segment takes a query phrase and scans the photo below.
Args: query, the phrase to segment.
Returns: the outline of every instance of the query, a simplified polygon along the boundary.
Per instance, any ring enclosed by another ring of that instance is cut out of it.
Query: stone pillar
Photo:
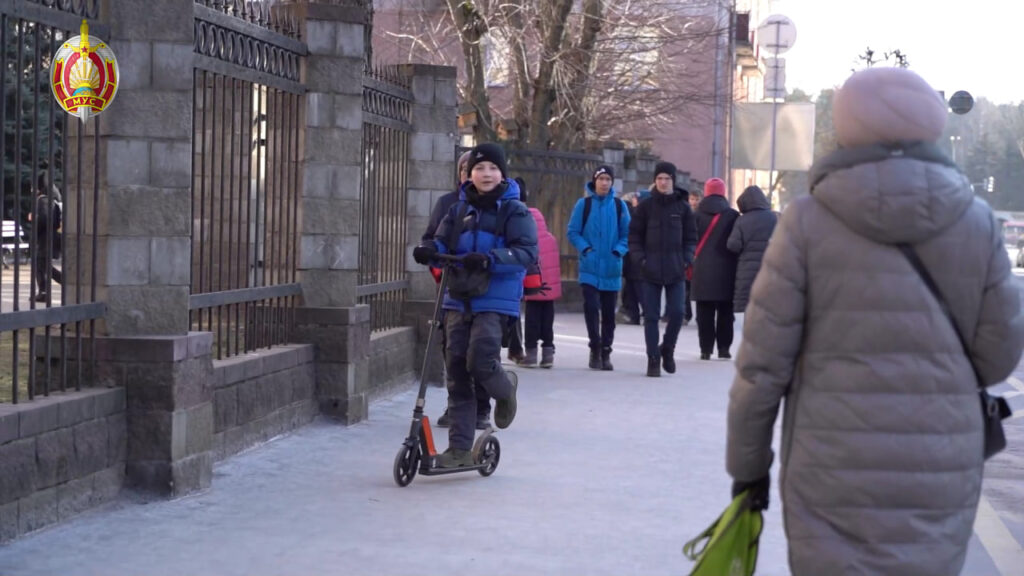
[[[106,316],[98,325],[98,383],[126,387],[127,441],[126,483],[162,494],[181,495],[210,485],[212,466],[211,334],[189,333],[191,230],[191,151],[193,104],[193,0],[107,0],[102,3],[102,20],[110,25],[110,45],[119,58],[121,75],[118,95],[109,110],[83,128],[77,120],[70,121],[71,142],[76,142],[77,131],[84,129],[89,137],[99,125],[98,167],[92,165],[93,138],[86,138],[82,183],[73,172],[69,190],[80,184],[84,191],[98,187],[99,201],[94,207],[90,194],[84,195],[86,218],[82,264],[96,258],[97,301],[106,302]],[[74,294],[76,277],[73,267],[66,275],[65,293]],[[75,219],[67,218],[70,255],[74,250]],[[68,193],[69,215],[76,212],[77,195]],[[98,225],[95,232],[89,222],[95,209]],[[97,254],[90,253],[94,232],[97,236]],[[77,153],[76,145],[70,146],[69,157]],[[94,167],[99,181],[92,182]]]
[[[328,0],[303,0],[286,5],[300,23],[309,51],[303,71],[307,91],[303,147],[301,236],[299,270],[304,302],[296,317],[296,337],[299,342],[316,344],[317,399],[322,413],[350,424],[365,419],[367,411],[366,389],[370,328],[369,307],[357,305],[356,287],[358,283],[361,173],[362,169],[362,82],[365,58],[364,11]]]
[[[434,205],[440,197],[456,188],[457,103],[456,68],[416,64],[406,64],[399,67],[402,74],[409,78],[414,98],[412,115],[413,133],[410,138],[410,157],[408,201],[408,235],[407,270],[411,283],[406,314],[412,324],[417,327],[417,371],[422,365],[429,326],[428,321],[432,317],[437,290],[436,283],[426,267],[414,262],[411,255],[412,248],[419,244]],[[429,355],[426,379],[433,384],[443,385],[444,365],[438,336]]]

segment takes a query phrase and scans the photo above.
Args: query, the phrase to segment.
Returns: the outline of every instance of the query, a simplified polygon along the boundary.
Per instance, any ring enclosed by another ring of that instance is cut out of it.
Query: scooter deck
[[[486,464],[477,464],[479,465],[457,467],[455,468],[425,468],[421,467],[419,470],[419,474],[426,476],[444,475],[462,472],[475,471],[486,468]]]

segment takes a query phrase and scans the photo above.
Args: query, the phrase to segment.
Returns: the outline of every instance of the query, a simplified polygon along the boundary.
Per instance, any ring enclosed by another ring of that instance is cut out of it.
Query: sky
[[[937,90],[945,91],[947,97],[957,90],[968,90],[975,98],[984,97],[996,103],[1024,102],[1024,70],[1020,67],[1024,56],[1024,0],[773,0],[772,11],[786,15],[793,21],[797,30],[796,43],[783,56],[786,60],[786,86],[789,91],[797,87],[816,96],[822,89],[841,85],[850,74],[858,56],[870,45],[879,60],[883,52],[899,49],[908,56],[910,66]]]

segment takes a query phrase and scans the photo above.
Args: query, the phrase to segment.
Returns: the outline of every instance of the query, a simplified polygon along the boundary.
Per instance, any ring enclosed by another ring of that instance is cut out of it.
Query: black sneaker
[[[435,466],[438,468],[453,468],[471,466],[475,465],[471,451],[449,448],[435,459]]]
[[[494,421],[497,428],[502,429],[508,428],[516,416],[517,408],[517,401],[516,397],[518,384],[518,379],[515,373],[510,371],[506,373],[511,385],[511,394],[509,398],[496,400],[494,411]]]
[[[450,426],[451,422],[451,418],[447,407],[444,412],[437,420],[435,424],[437,427],[446,428]]]
[[[732,357],[729,351],[720,352],[718,354],[718,358],[721,359],[731,359]]]
[[[674,360],[674,350],[667,348],[664,344],[660,348],[662,364],[664,371],[669,374],[674,374],[676,370],[676,364]]]
[[[703,360],[710,360],[711,355],[709,354],[711,353],[701,353],[700,355],[700,359]]]
[[[601,358],[601,353],[600,349],[595,348],[591,348],[589,361],[588,365],[590,369],[597,370],[601,370],[603,366]]]
[[[489,413],[485,413],[477,415],[476,426],[476,430],[486,430],[491,424],[490,420]]]
[[[648,366],[646,375],[649,377],[660,377],[661,375],[660,358],[657,356],[648,356]]]

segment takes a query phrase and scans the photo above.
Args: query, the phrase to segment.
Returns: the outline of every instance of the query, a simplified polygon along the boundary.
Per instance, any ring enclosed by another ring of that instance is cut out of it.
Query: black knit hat
[[[592,175],[592,182],[596,182],[596,179],[601,175],[607,175],[614,181],[615,177],[613,167],[608,165],[599,165]]]
[[[668,174],[675,185],[677,174],[677,169],[675,165],[669,162],[662,161],[657,163],[654,170],[654,176],[656,179],[659,174]]]
[[[499,168],[503,178],[507,178],[507,167],[505,154],[501,147],[496,144],[490,143],[486,143],[475,146],[470,152],[470,156],[467,167],[469,172],[471,173],[475,165],[480,162],[487,161],[491,162]]]

